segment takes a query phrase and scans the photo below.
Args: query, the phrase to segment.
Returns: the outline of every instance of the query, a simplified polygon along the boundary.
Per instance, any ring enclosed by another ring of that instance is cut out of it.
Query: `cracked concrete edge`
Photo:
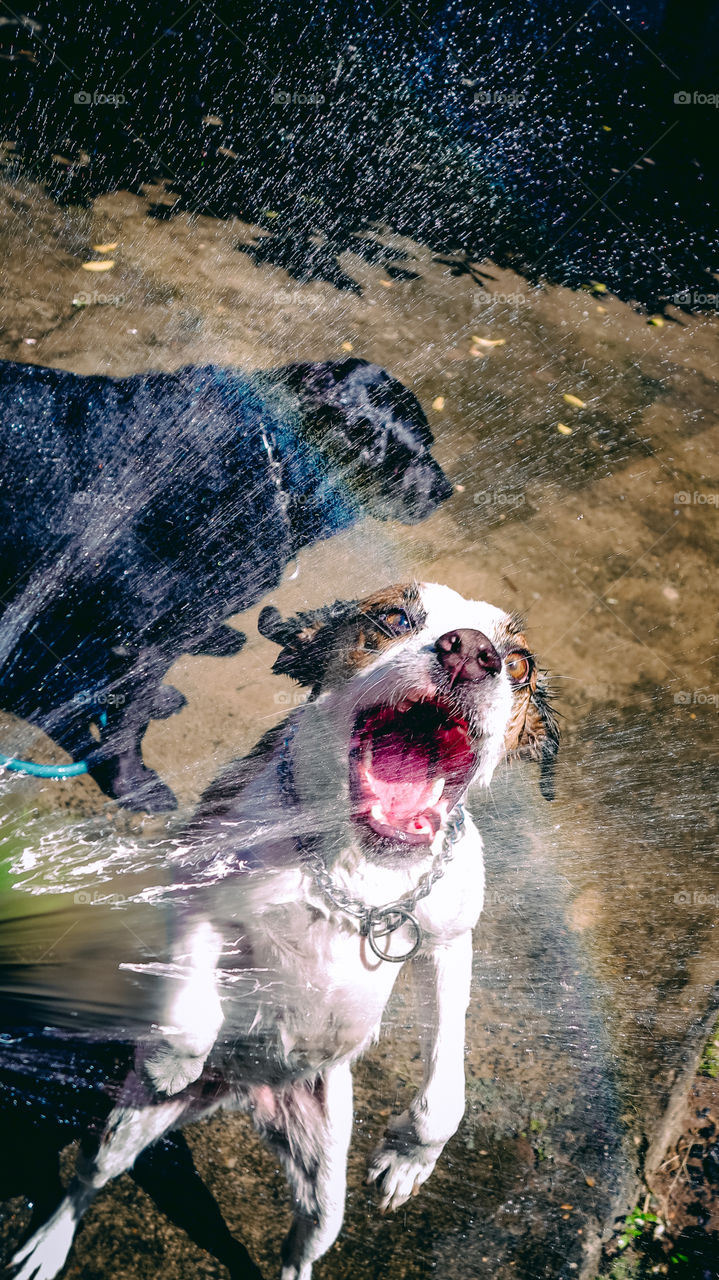
[[[624,1145],[623,1156],[623,1165],[617,1187],[612,1197],[604,1224],[598,1224],[592,1234],[586,1236],[581,1269],[577,1274],[579,1280],[601,1280],[602,1273],[601,1266],[605,1247],[616,1233],[616,1223],[618,1219],[623,1219],[637,1201],[642,1185],[642,1180],[636,1165],[631,1158],[628,1138]]]
[[[648,1148],[643,1164],[643,1179],[649,1191],[656,1194],[652,1185],[654,1177],[670,1149],[678,1139],[684,1124],[688,1095],[698,1071],[706,1044],[715,1027],[719,1008],[719,980],[713,987],[705,1013],[695,1021],[687,1034],[684,1064],[673,1087],[662,1119],[655,1135]]]
[[[707,1006],[703,1014],[695,1020],[688,1033],[685,1046],[684,1063],[671,1092],[654,1137],[649,1144],[642,1162],[633,1167],[628,1143],[625,1148],[626,1161],[619,1184],[614,1194],[603,1230],[599,1229],[587,1238],[579,1280],[599,1280],[610,1273],[602,1265],[603,1251],[616,1232],[616,1226],[648,1192],[659,1199],[654,1178],[668,1152],[678,1139],[684,1126],[688,1096],[698,1071],[706,1045],[715,1028],[719,1011],[719,981],[712,990]]]

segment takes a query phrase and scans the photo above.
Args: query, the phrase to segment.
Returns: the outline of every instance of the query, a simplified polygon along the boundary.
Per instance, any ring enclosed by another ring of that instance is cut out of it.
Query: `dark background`
[[[23,12],[0,2],[1,136],[16,145],[5,154],[5,172],[39,175],[59,202],[83,202],[107,190],[165,184],[152,212],[163,217],[184,209],[251,220],[269,233],[250,253],[286,268],[299,279],[324,278],[343,288],[359,288],[339,268],[336,256],[374,223],[418,239],[450,257],[457,272],[487,255],[528,275],[576,285],[598,279],[626,299],[657,308],[678,298],[682,306],[716,306],[717,235],[715,210],[719,189],[716,105],[674,102],[675,92],[719,94],[719,7],[710,0],[621,4],[614,0],[560,4],[545,0],[511,5],[333,0],[317,3],[145,3],[107,0],[86,6],[42,2]],[[121,96],[125,102],[74,101],[77,94]],[[368,240],[366,255],[388,254]]]

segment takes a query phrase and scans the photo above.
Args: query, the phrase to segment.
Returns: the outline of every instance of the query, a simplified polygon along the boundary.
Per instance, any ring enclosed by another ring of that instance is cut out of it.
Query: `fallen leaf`
[[[115,264],[114,260],[95,261],[89,261],[82,264],[82,269],[92,272],[105,272],[113,268]]]
[[[607,292],[607,286],[603,283],[593,280],[590,282],[594,292],[597,293],[603,294]]]
[[[353,343],[346,341],[341,344],[341,348],[343,351],[350,352],[353,350]]]
[[[393,287],[393,282],[389,280],[383,280],[385,279],[379,281],[380,285],[386,288],[389,288]]]
[[[595,1187],[595,1179],[587,1174],[585,1177],[585,1183],[590,1187]]]
[[[564,435],[568,435],[572,434],[572,428],[565,424],[560,421],[557,425],[557,431]]]
[[[476,335],[472,335],[472,342],[477,345],[484,346],[489,348],[504,345],[506,344],[506,339],[502,338],[493,340],[480,337]]]
[[[603,306],[599,305],[598,305],[596,309],[599,314],[607,314],[607,308]]]
[[[432,403],[432,408],[437,411],[442,411],[445,406],[445,398],[442,396],[437,396]]]
[[[665,322],[661,316],[654,316],[649,318],[650,319],[646,322],[650,325],[657,327],[663,327]]]
[[[569,1204],[561,1204],[559,1209],[566,1210],[571,1210],[573,1209],[573,1205]]]
[[[94,251],[102,253],[110,252],[114,250],[118,247],[118,242],[108,242],[110,243],[96,244],[92,246]]]
[[[574,407],[581,408],[587,407],[586,406],[585,402],[575,395],[568,393],[563,393],[563,400],[568,404]]]

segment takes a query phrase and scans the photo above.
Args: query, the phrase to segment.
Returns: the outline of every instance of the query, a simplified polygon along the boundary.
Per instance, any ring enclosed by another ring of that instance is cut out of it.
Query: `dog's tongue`
[[[440,800],[444,789],[444,779],[432,774],[429,741],[421,739],[410,739],[390,730],[378,735],[373,739],[371,761],[364,769],[364,778],[375,798],[369,811],[373,826],[384,835],[399,831],[412,838],[431,841],[441,824]]]

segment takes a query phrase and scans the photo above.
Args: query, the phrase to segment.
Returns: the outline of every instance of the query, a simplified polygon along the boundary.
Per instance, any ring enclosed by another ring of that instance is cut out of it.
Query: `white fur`
[[[283,1250],[282,1280],[310,1280],[312,1263],[330,1247],[341,1227],[345,1191],[345,1166],[352,1119],[350,1064],[375,1037],[400,965],[376,959],[352,917],[333,908],[298,861],[294,832],[321,832],[335,882],[368,906],[392,903],[413,890],[445,839],[441,829],[432,846],[386,862],[367,856],[349,816],[347,762],[353,724],[360,709],[436,690],[436,639],[450,629],[467,626],[494,638],[506,615],[487,604],[467,601],[446,587],[427,585],[420,591],[427,616],[423,630],[391,645],[368,666],[294,713],[291,751],[298,806],[289,813],[283,805],[276,752],[240,794],[232,817],[222,822],[224,869],[233,829],[250,832],[254,862],[263,859],[262,870],[204,884],[182,925],[173,965],[168,968],[167,1021],[141,1048],[121,1101],[110,1118],[97,1157],[79,1173],[59,1211],[15,1256],[19,1280],[51,1280],[65,1263],[76,1224],[93,1195],[164,1131],[221,1105],[245,1107],[286,1167],[296,1217]],[[469,816],[444,875],[414,912],[425,939],[412,963],[425,1074],[420,1090],[406,1112],[394,1118],[370,1160],[369,1181],[377,1182],[382,1208],[398,1208],[428,1178],[446,1142],[456,1130],[464,1110],[464,1025],[471,977],[472,933],[483,903],[482,840]],[[511,689],[504,671],[470,690],[481,731],[476,781],[486,786],[501,755],[511,708]],[[227,1093],[208,1106],[197,1083],[210,1050],[229,1065]],[[406,927],[388,939],[393,954],[406,953],[413,937]]]

